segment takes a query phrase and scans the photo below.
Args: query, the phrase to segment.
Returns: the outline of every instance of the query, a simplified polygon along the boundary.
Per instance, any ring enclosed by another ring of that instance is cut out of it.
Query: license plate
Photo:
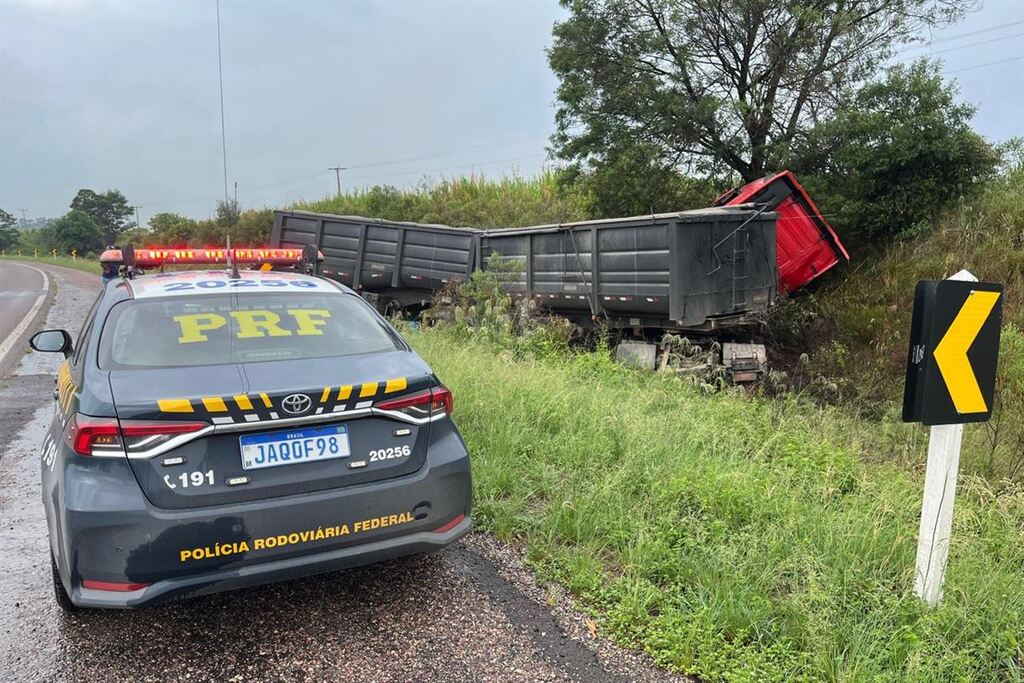
[[[328,427],[292,430],[239,437],[243,470],[250,470],[346,457],[350,456],[349,434],[346,425]]]

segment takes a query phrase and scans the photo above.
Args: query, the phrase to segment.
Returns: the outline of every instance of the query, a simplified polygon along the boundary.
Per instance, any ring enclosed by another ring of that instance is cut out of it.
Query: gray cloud
[[[546,137],[553,127],[554,79],[545,61],[551,26],[563,13],[555,2],[502,1],[466,2],[248,2],[224,0],[221,6],[229,181],[238,181],[242,206],[278,205],[300,197],[313,198],[333,192],[334,176],[325,169],[336,164],[352,167],[343,177],[347,187],[389,183],[407,187],[423,176],[456,175],[474,170],[497,176],[517,168],[530,175],[543,166]],[[25,206],[30,216],[59,216],[79,187],[118,188],[148,216],[165,209],[197,216],[210,214],[222,191],[215,10],[213,2],[22,2],[0,1],[0,205],[10,211]],[[981,106],[977,126],[994,139],[1020,134],[1022,61],[959,72],[965,98]],[[1024,53],[1020,40],[1008,40],[940,54],[952,70]],[[1024,2],[991,2],[961,25],[936,34],[936,38],[1024,19]],[[978,35],[980,41],[1013,31]]]

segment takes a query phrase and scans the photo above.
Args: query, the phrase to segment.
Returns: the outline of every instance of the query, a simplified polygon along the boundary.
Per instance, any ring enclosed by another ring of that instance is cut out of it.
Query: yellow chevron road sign
[[[998,355],[1003,288],[1000,284],[953,280],[919,282],[916,289],[907,366],[903,413],[904,421],[936,425],[986,421],[991,415]]]

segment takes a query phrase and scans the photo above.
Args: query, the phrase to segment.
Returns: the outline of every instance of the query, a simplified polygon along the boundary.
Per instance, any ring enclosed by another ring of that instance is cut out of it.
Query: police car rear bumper
[[[423,468],[409,475],[344,488],[191,510],[162,510],[149,503],[136,483],[126,460],[81,458],[72,461],[102,468],[81,472],[70,466],[64,473],[65,506],[57,513],[62,519],[57,529],[51,522],[51,537],[63,580],[73,603],[81,607],[132,608],[183,597],[213,593],[359,566],[393,558],[437,550],[470,531],[471,474],[468,451],[455,430],[432,444]],[[131,584],[146,584],[136,590],[122,590]]]
[[[117,592],[90,589],[79,586],[72,593],[72,600],[78,607],[101,608],[130,608],[150,605],[165,601],[227,591],[351,568],[405,556],[435,551],[457,540],[471,530],[473,520],[467,516],[455,527],[443,532],[418,532],[403,536],[310,555],[261,563],[192,576],[163,580],[139,590],[127,592]]]

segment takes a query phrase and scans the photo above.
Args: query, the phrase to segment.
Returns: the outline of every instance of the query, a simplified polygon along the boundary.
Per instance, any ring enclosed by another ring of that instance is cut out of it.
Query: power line
[[[927,45],[930,45],[958,40],[962,38],[969,37],[1002,29],[1024,24],[1024,19],[1018,21],[1010,22],[968,32],[949,36],[942,37],[929,41]]]
[[[545,152],[536,154],[504,159],[466,164],[444,168],[382,174],[366,174],[359,176],[349,176],[349,180],[354,180],[370,178],[380,178],[395,177],[413,175],[421,175],[475,167],[480,166],[512,162],[539,157],[547,156]]]
[[[430,153],[423,155],[401,159],[395,159],[347,167],[346,170],[361,169],[451,157],[474,152],[511,147],[546,138],[552,133],[551,131],[543,133],[531,133],[508,138],[501,138],[477,145],[445,152]],[[254,186],[244,190],[243,194],[250,194],[311,180],[320,176],[323,171],[315,171],[310,173],[261,185]],[[203,196],[173,200],[150,201],[146,204],[151,207],[172,205],[217,200],[218,196]],[[388,173],[383,176],[372,177],[388,177]]]
[[[932,51],[927,54],[939,54],[952,51],[974,47],[1018,37],[1024,36],[1024,32],[999,37],[967,44],[950,47]],[[928,49],[923,46],[920,48],[912,48],[915,49]]]
[[[457,156],[471,152],[517,146],[538,140],[547,138],[553,131],[547,133],[518,136],[495,144],[488,144],[454,151],[435,153],[413,157],[351,166],[350,169],[364,169],[410,162]]]
[[[224,107],[223,76],[222,62],[221,39],[219,0],[216,0],[217,34],[218,60],[220,103],[220,110],[222,134],[223,181],[224,183],[224,202],[228,205],[228,183],[226,149],[226,137]]]
[[[426,175],[437,173],[482,167],[502,163],[506,163],[547,156],[543,153],[512,158],[494,160],[444,168],[380,174],[368,174],[360,176],[348,176],[349,180],[355,180],[369,178],[375,179],[415,175]],[[293,193],[300,193],[308,189],[322,187],[321,182],[279,193],[273,193],[249,200],[254,203]]]
[[[965,67],[943,72],[944,75],[977,69],[990,66],[1007,63],[1024,59],[1024,55],[1020,55],[1014,57]]]

